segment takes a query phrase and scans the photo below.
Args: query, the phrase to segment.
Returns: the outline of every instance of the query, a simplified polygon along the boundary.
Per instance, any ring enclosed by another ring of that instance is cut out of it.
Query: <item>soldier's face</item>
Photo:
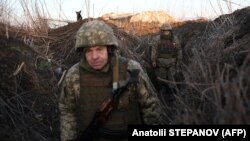
[[[171,37],[171,32],[168,30],[164,30],[162,31],[161,32],[161,36],[166,37]]]
[[[164,40],[170,40],[171,38],[171,32],[168,30],[162,30],[160,33],[160,38]]]
[[[94,70],[101,70],[108,62],[108,51],[106,46],[97,46],[89,48],[88,48],[85,53],[85,56],[88,63]]]

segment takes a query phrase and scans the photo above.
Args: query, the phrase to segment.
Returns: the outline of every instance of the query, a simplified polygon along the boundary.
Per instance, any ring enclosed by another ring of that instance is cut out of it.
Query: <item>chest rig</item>
[[[79,69],[80,75],[80,95],[77,101],[77,109],[76,113],[77,125],[78,132],[82,132],[87,126],[92,119],[97,109],[100,108],[101,104],[112,96],[112,91],[116,90],[122,82],[123,82],[129,77],[127,71],[128,61],[127,59],[115,57],[112,61],[113,67],[109,71],[102,73],[94,73],[86,70],[80,67]],[[127,132],[127,125],[131,123],[137,123],[142,121],[134,120],[139,118],[130,119],[131,114],[139,115],[138,112],[138,104],[136,98],[135,91],[130,91],[131,89],[129,87],[128,91],[123,94],[119,100],[120,104],[114,109],[109,117],[108,121],[99,129],[99,134],[102,136],[111,136],[113,137],[123,135]],[[124,103],[128,104],[124,106]]]
[[[158,43],[157,51],[158,53],[158,57],[161,58],[167,58],[165,59],[171,58],[175,58],[177,55],[177,49],[174,43],[169,40],[160,40]]]

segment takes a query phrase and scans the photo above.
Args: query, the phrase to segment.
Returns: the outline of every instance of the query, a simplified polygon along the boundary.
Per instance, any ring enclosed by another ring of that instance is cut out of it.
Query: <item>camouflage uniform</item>
[[[140,119],[142,119],[144,124],[158,124],[162,123],[161,110],[159,101],[156,96],[155,90],[149,79],[147,75],[144,71],[139,63],[133,60],[125,59],[127,62],[127,70],[139,69],[140,71],[138,75],[138,82],[136,86],[132,85],[128,87],[119,100],[117,107],[113,112],[114,113],[117,111],[128,111],[132,109],[140,109]],[[66,141],[71,140],[77,138],[78,134],[78,123],[76,111],[78,110],[77,104],[82,96],[80,85],[81,78],[80,77],[80,69],[81,67],[87,71],[86,66],[86,62],[83,57],[81,61],[73,66],[69,69],[63,83],[61,95],[59,101],[61,140]],[[113,33],[112,29],[103,22],[95,20],[88,23],[85,23],[78,31],[76,38],[76,49],[79,50],[89,47],[99,45],[109,45],[118,46],[118,42]],[[122,119],[128,119],[132,118],[137,115],[124,114]],[[131,100],[138,103],[137,107],[129,107]],[[110,127],[113,131],[111,124],[115,121],[109,120],[106,127],[108,128]],[[105,69],[98,72],[94,71],[89,73],[94,74],[99,74],[106,71]],[[99,138],[98,137],[94,140],[107,140],[109,139]],[[143,124],[139,122],[138,123],[134,122],[133,124]],[[91,114],[88,112],[82,113],[83,114]],[[122,61],[122,56],[118,58]],[[112,66],[112,62],[108,65]],[[97,87],[95,89],[103,89]],[[110,118],[112,120],[112,114]],[[110,96],[112,95],[110,92]],[[130,122],[127,123],[130,124]]]
[[[177,68],[182,59],[182,49],[180,44],[176,36],[173,36],[172,29],[172,27],[167,23],[166,23],[161,26],[161,30],[168,30],[170,31],[172,36],[171,39],[161,39],[161,37],[162,36],[158,35],[152,40],[151,47],[151,61],[156,64],[156,73],[160,78],[169,80],[173,80],[173,78],[177,70]],[[165,44],[161,44],[161,42],[165,42]]]

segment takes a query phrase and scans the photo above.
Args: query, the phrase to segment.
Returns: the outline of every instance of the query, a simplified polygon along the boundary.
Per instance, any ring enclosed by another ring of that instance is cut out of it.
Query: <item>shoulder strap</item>
[[[119,75],[119,63],[118,56],[116,55],[114,55],[112,59],[114,60],[112,60],[113,70],[113,86],[112,84],[113,88],[112,86],[113,90],[113,91],[117,89],[119,86],[118,87]]]

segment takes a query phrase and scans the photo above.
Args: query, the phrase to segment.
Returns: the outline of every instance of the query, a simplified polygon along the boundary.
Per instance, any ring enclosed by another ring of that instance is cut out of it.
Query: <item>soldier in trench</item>
[[[174,97],[170,94],[175,90],[175,84],[173,83],[175,80],[175,76],[179,73],[180,69],[180,65],[182,61],[182,49],[178,39],[174,34],[172,30],[172,28],[170,24],[166,22],[160,27],[160,35],[158,35],[152,40],[151,45],[151,57],[152,65],[155,70],[155,73],[158,79],[158,83],[160,86],[160,91],[159,93],[164,96],[168,100],[173,98]],[[164,82],[161,80],[167,80],[169,83]]]
[[[59,101],[61,140],[64,141],[75,140],[82,136],[82,135],[95,116],[96,109],[99,109],[104,102],[114,96],[113,92],[126,86],[119,98],[113,102],[117,104],[112,109],[111,113],[107,121],[100,126],[94,133],[94,135],[89,134],[93,140],[100,141],[118,140],[127,141],[127,132],[129,124],[151,124],[153,125],[162,123],[162,114],[163,112],[160,107],[160,103],[158,99],[154,88],[146,74],[139,63],[133,60],[119,56],[116,52],[118,45],[118,41],[111,27],[102,21],[95,20],[84,24],[83,24],[76,34],[76,41],[75,50],[83,53],[83,55],[80,62],[71,67],[66,75],[63,83],[61,95]],[[126,85],[129,81],[130,85]]]

